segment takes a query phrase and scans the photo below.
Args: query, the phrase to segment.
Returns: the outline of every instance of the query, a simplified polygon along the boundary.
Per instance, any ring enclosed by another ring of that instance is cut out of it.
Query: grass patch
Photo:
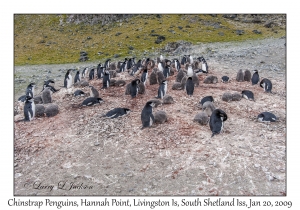
[[[164,47],[167,43],[182,40],[193,43],[240,41],[251,39],[259,39],[271,37],[280,37],[285,35],[285,29],[279,28],[266,28],[259,24],[249,23],[245,24],[237,23],[224,18],[220,15],[213,17],[209,15],[189,15],[172,14],[168,15],[138,15],[122,22],[116,22],[102,26],[101,24],[91,25],[65,23],[66,15],[14,15],[14,51],[15,65],[38,64],[50,64],[73,63],[79,62],[80,51],[86,51],[90,61],[98,61],[102,62],[106,59],[118,54],[121,58],[127,56],[135,56],[139,57],[146,53],[154,52]],[[153,36],[153,34],[165,37],[165,39],[155,43],[158,36]],[[237,35],[235,30],[244,30],[244,35]],[[256,34],[252,32],[255,29],[261,31],[261,34]]]

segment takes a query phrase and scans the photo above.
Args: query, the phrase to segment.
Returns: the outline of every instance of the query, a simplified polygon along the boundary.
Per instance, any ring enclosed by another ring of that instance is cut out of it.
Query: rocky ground
[[[175,103],[158,106],[154,111],[163,110],[168,114],[168,121],[163,124],[157,124],[150,128],[141,130],[140,113],[146,102],[156,96],[158,85],[146,85],[146,93],[134,99],[125,94],[125,87],[111,87],[106,90],[100,90],[103,81],[94,80],[90,83],[100,91],[100,96],[106,101],[102,104],[92,107],[78,108],[75,104],[80,104],[85,98],[75,99],[62,90],[52,95],[54,103],[58,104],[60,111],[58,116],[38,118],[30,122],[15,122],[15,155],[15,195],[286,195],[286,83],[285,79],[286,57],[285,39],[268,39],[239,43],[213,43],[177,48],[177,54],[190,54],[196,57],[203,55],[209,64],[209,75],[218,76],[219,84],[203,84],[206,75],[199,76],[200,82],[192,97],[188,97],[184,91],[171,90],[177,74],[168,79],[168,94],[174,98]],[[201,98],[210,94],[216,99],[215,106],[225,111],[228,116],[223,133],[212,138],[209,126],[203,126],[193,121],[194,116],[201,111],[197,106]],[[237,82],[235,79],[238,69],[258,70],[261,78],[269,78],[273,83],[273,94],[266,93],[257,85],[253,86],[248,82]],[[254,91],[255,102],[246,100],[227,102],[220,100],[224,92],[240,92],[246,89]],[[116,107],[126,107],[132,110],[129,115],[115,119],[104,119],[99,116]],[[261,111],[270,111],[279,117],[279,121],[271,124],[258,123],[255,118]],[[57,65],[50,70],[54,72],[64,68],[74,68],[75,63],[61,66]],[[69,189],[72,182],[78,185],[86,186],[90,189]],[[225,74],[232,79],[230,83],[224,84],[219,81]],[[125,81],[129,83],[133,78],[123,72]],[[21,72],[30,67],[15,67],[16,71]],[[59,80],[55,86],[61,85]],[[81,89],[88,92],[87,88]]]

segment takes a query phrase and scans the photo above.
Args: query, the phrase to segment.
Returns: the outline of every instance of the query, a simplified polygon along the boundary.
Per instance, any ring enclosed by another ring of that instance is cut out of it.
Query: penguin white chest
[[[248,99],[247,95],[243,94],[243,97],[246,99]]]
[[[202,70],[205,71],[206,71],[206,65],[204,64],[202,64]]]
[[[70,88],[72,84],[72,77],[70,74],[67,79],[67,88]]]

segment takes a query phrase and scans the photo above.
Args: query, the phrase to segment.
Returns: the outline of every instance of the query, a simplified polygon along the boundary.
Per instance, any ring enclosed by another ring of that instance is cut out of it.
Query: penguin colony
[[[67,70],[64,80],[64,88],[69,89],[74,86],[81,87],[89,85],[86,80],[102,80],[102,87],[99,91],[94,87],[90,85],[89,97],[83,99],[80,105],[83,107],[97,105],[105,102],[100,96],[102,91],[104,91],[112,86],[118,87],[126,84],[125,80],[119,80],[111,79],[111,77],[115,77],[117,72],[120,76],[128,74],[133,77],[131,81],[126,87],[125,95],[130,95],[132,99],[138,100],[140,94],[147,94],[146,90],[149,84],[157,86],[157,96],[149,96],[156,99],[148,100],[141,111],[141,129],[151,127],[155,122],[160,123],[165,123],[167,114],[163,111],[153,112],[153,109],[162,104],[171,104],[175,103],[173,99],[170,95],[166,95],[168,88],[168,78],[174,75],[176,79],[172,87],[173,90],[185,90],[182,94],[189,97],[193,96],[194,91],[199,85],[199,75],[205,75],[206,77],[203,81],[204,84],[213,84],[218,83],[218,77],[211,75],[207,76],[208,72],[208,66],[206,61],[203,56],[193,59],[192,55],[184,55],[180,60],[176,58],[171,60],[164,58],[162,54],[161,56],[157,58],[157,62],[149,58],[140,59],[136,64],[135,58],[125,58],[124,61],[119,61],[117,67],[115,63],[111,64],[111,59],[107,59],[102,66],[100,62],[97,67],[87,67],[83,69],[81,75],[78,69],[73,81],[72,76],[71,69]],[[205,96],[200,100],[199,105],[203,111],[195,116],[194,121],[202,125],[208,124],[213,136],[222,133],[224,126],[224,122],[229,118],[224,110],[215,107],[213,96]],[[19,98],[19,102],[24,103],[24,120],[29,121],[33,120],[35,116],[41,116],[44,109],[44,107],[39,106],[37,111],[35,104],[40,103],[37,96],[35,98],[35,83],[30,83],[27,88],[24,95]],[[263,88],[264,92],[271,92],[272,88],[272,84],[270,80],[265,78],[260,81],[258,71],[254,70],[252,77],[249,69],[244,72],[241,68],[237,73],[236,80],[240,82],[246,81]],[[243,98],[254,101],[254,95],[252,91],[248,90],[242,90],[241,94],[237,93],[233,94],[229,93],[224,93],[221,100],[228,101],[237,101]],[[42,103],[52,103],[51,95],[59,91],[49,84],[55,82],[52,80],[48,80],[44,82],[41,98]],[[117,107],[107,112],[103,117],[114,118],[128,114],[131,110],[128,108],[123,108]],[[262,122],[275,122],[278,118],[270,112],[262,112],[257,117],[257,121]],[[73,97],[79,98],[89,96],[79,88],[72,93]],[[47,116],[55,116],[58,112],[58,107],[54,106],[48,106],[52,109],[47,114]],[[224,84],[229,82],[229,76],[222,76],[221,80]],[[115,71],[110,68],[114,66]]]

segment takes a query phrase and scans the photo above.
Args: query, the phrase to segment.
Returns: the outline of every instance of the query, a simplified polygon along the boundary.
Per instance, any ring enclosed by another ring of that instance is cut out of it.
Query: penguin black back
[[[272,84],[270,80],[265,78],[260,82],[260,87],[264,88],[264,91],[267,92],[271,92],[272,88]]]
[[[259,75],[257,70],[254,70],[254,72],[251,79],[252,83],[252,85],[254,85],[258,83],[259,81]]]
[[[278,119],[277,118],[273,113],[269,112],[263,112],[259,114],[257,118],[258,121],[263,122],[274,122]]]
[[[82,106],[90,106],[102,103],[103,102],[105,102],[100,98],[92,97],[88,97],[90,98],[86,98],[82,103]]]
[[[106,70],[104,73],[103,80],[103,85],[102,89],[105,89],[109,87],[110,85],[110,72]]]
[[[89,75],[89,80],[93,80],[94,78],[94,71],[95,69],[94,68],[90,70]]]
[[[138,79],[136,79],[132,81],[130,87],[130,94],[132,98],[135,98],[137,96],[138,92],[138,85],[140,82],[140,80]]]
[[[187,95],[192,96],[194,91],[194,83],[192,79],[192,77],[188,77],[187,81],[186,82],[186,89]]]
[[[106,113],[105,116],[109,118],[117,118],[117,117],[125,115],[129,113],[130,111],[130,109],[126,108],[115,108],[111,110]]]
[[[155,105],[156,104],[150,101],[148,101],[145,105],[141,113],[142,129],[146,127],[150,127],[153,123],[154,121],[153,108]]]
[[[247,90],[243,90],[242,92],[242,96],[247,99],[254,101],[254,95],[252,91]]]
[[[224,125],[224,121],[228,120],[227,119],[227,115],[223,110],[219,109],[215,109],[212,113],[210,117],[209,125],[212,132],[212,138],[215,134],[219,134],[223,129]]]
[[[214,100],[212,96],[205,96],[205,97],[201,99],[200,103],[203,107],[203,104],[207,101],[213,102]]]
[[[166,65],[163,70],[163,74],[165,78],[168,78],[170,75],[170,66],[168,65]]]
[[[80,72],[78,70],[77,72],[74,79],[74,83],[81,81],[80,80]]]
[[[142,81],[145,85],[148,75],[148,71],[149,70],[145,69],[144,70],[141,77],[141,83]]]
[[[83,96],[86,94],[81,90],[77,90],[72,94],[75,96]]]

